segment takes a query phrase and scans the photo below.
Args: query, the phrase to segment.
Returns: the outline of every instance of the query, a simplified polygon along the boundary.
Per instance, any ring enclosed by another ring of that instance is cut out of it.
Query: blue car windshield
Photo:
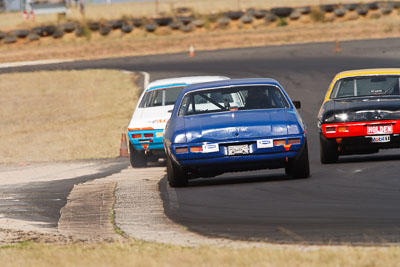
[[[274,86],[258,85],[256,86],[253,85],[249,86],[243,86],[223,88],[210,89],[194,91],[186,94],[182,101],[179,112],[179,116],[183,116],[199,114],[231,111],[282,108],[288,108],[289,105],[285,97],[279,88]]]
[[[139,106],[140,108],[153,107],[170,105],[174,105],[180,92],[184,89],[183,85],[178,87],[174,87],[162,89],[159,89],[146,92]]]

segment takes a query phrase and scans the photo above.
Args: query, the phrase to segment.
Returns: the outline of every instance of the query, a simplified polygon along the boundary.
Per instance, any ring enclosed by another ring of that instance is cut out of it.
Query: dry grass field
[[[0,248],[1,267],[26,266],[82,266],[89,267],[116,266],[120,267],[129,266],[141,266],[145,267],[160,266],[216,266],[221,267],[242,266],[317,267],[323,266],[332,267],[342,266],[351,267],[372,267],[376,266],[389,267],[399,266],[400,258],[400,247],[380,247],[376,248],[368,247],[313,247],[291,246],[275,246],[260,248],[223,248],[207,247],[193,248],[154,244],[135,241],[131,243],[98,244],[84,245],[80,244],[66,245],[48,245],[27,243],[11,247]]]
[[[135,87],[133,75],[114,70],[86,70],[82,71],[60,71],[4,74],[0,76],[0,133],[1,138],[0,163],[70,160],[93,158],[109,158],[118,156],[121,137],[121,133],[125,132],[137,100],[139,89]]]

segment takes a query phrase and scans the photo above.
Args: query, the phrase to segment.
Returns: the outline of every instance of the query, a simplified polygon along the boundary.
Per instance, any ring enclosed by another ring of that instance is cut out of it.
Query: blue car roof
[[[188,92],[197,90],[202,89],[218,87],[233,86],[253,85],[256,84],[275,85],[281,88],[283,87],[275,80],[270,78],[246,78],[244,79],[234,79],[217,81],[209,82],[194,84],[187,86],[182,92],[182,93],[186,93]]]

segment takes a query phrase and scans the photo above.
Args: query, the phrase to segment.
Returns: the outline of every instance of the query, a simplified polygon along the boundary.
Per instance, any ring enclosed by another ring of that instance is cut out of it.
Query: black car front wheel
[[[293,178],[298,179],[308,178],[310,175],[309,159],[308,154],[308,149],[307,142],[306,142],[296,158],[293,159],[289,159],[285,166],[285,173],[289,176]]]
[[[169,156],[166,157],[167,165],[167,176],[169,184],[172,187],[183,187],[187,186],[188,182],[187,175],[180,167],[176,166],[170,158]]]
[[[338,159],[339,155],[338,150],[336,143],[335,143],[330,140],[324,140],[321,136],[320,139],[320,160],[322,164],[326,164],[335,163]]]
[[[130,162],[132,167],[136,168],[140,168],[147,167],[147,159],[144,151],[140,151],[136,150],[132,144],[130,143],[129,142],[130,158]]]

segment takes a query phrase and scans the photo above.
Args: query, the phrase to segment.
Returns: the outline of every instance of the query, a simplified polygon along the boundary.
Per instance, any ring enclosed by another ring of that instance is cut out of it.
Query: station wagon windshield
[[[244,86],[194,91],[187,94],[183,99],[179,112],[179,116],[193,115],[198,114],[232,111],[243,110],[268,109],[279,108],[287,108],[289,105],[285,97],[279,88],[274,86],[266,86]]]
[[[184,87],[180,86],[181,87],[176,87],[161,89],[153,90],[146,93],[143,98],[139,106],[139,107],[143,108],[148,107],[154,107],[161,106],[174,105],[180,92],[182,91]]]
[[[335,85],[332,91],[331,98],[334,99],[338,98],[359,97],[379,96],[384,95],[394,95],[396,96],[400,95],[399,82],[400,76],[396,75],[378,75],[373,76],[363,76],[346,78],[338,80]]]

